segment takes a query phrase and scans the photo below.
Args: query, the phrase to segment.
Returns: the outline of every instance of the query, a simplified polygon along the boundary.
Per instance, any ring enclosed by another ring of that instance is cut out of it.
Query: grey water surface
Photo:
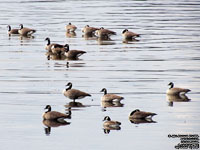
[[[200,1],[196,0],[187,1],[183,0],[124,0],[119,1],[113,0],[104,1],[80,0],[69,1],[65,0],[0,0],[0,75],[0,150],[16,150],[57,149],[61,150],[70,149],[74,150],[79,149],[105,149],[144,150],[151,149],[158,150],[162,149],[171,150],[180,142],[180,138],[169,138],[168,134],[200,134],[200,26]],[[72,107],[72,119],[65,119],[71,124],[65,125],[55,125],[49,130],[43,122],[42,115],[47,104],[51,105],[54,111],[67,112],[70,100],[65,97],[62,92],[68,82],[72,82],[74,88],[90,93],[92,98],[88,97],[77,101],[84,107]],[[75,61],[69,61],[69,68],[66,67],[66,60],[48,60],[45,54],[46,37],[50,37],[51,41],[62,44],[68,43],[71,49],[80,49],[88,52]],[[85,39],[82,35],[81,29],[87,24],[91,26],[108,28],[118,33],[108,41],[101,41],[94,39]],[[181,101],[169,101],[165,94],[169,82],[174,82],[177,87],[190,88],[191,92],[187,94],[188,99]],[[129,121],[128,116],[135,109],[153,112],[159,114],[153,118],[154,123],[133,123]],[[26,27],[35,28],[37,31],[32,38],[21,37],[17,35],[8,36],[6,26],[10,25],[14,28],[18,28],[21,23]],[[103,88],[107,88],[108,92],[117,94],[125,98],[120,104],[102,104],[100,99],[103,94],[99,92]],[[121,130],[111,130],[108,135],[104,133],[102,120],[105,116],[109,116],[113,119],[122,122]],[[121,33],[126,28],[142,35],[136,41],[124,42]],[[78,27],[75,37],[66,37],[65,26],[69,21]]]

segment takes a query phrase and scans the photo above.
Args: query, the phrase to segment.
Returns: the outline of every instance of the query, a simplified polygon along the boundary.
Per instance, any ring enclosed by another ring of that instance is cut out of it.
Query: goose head
[[[171,82],[167,85],[171,87],[169,89],[173,88],[174,87],[174,83],[172,82]]]
[[[19,25],[20,29],[23,29],[23,24],[21,24]]]
[[[45,105],[47,106],[43,109],[48,109],[47,112],[50,112],[51,110],[51,106],[49,105]]]
[[[105,116],[103,120],[104,121],[110,121],[112,119],[108,116]]]
[[[138,109],[135,110],[130,113],[130,117],[131,116],[135,113],[141,111]]]
[[[106,88],[104,88],[99,92],[104,92],[104,95],[108,93],[107,92]]]
[[[128,31],[128,29],[124,29],[122,32],[122,34],[123,34]]]

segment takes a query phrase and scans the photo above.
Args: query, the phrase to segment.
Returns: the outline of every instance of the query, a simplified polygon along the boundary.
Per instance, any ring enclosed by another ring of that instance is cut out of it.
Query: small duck
[[[64,119],[67,118],[71,117],[71,112],[70,114],[66,114],[55,111],[51,111],[51,106],[50,105],[46,105],[45,109],[49,109],[43,114],[43,119],[46,120],[55,120],[59,122],[65,122]]]
[[[126,39],[136,39],[134,38],[141,36],[139,34],[132,32],[127,29],[126,29],[124,30],[123,30],[122,34],[125,40]]]
[[[95,31],[96,35],[100,38],[108,38],[108,40],[111,35],[116,35],[116,32],[106,29],[105,30],[102,26],[101,28]]]
[[[107,102],[120,101],[125,98],[122,97],[114,94],[109,94],[108,95],[107,90],[108,89],[104,88],[99,92],[104,92],[104,94],[101,99],[101,101]]]
[[[88,25],[86,25],[82,30],[82,32],[86,35],[92,35],[90,36],[94,35],[95,31],[98,30],[99,30],[99,28],[91,27]]]
[[[151,118],[155,115],[158,115],[155,113],[148,112],[138,110],[140,109],[135,109],[137,110],[132,111],[129,116],[129,119],[144,119]]]
[[[81,99],[87,96],[91,96],[91,95],[87,93],[76,89],[72,89],[72,83],[70,82],[65,86],[68,86],[68,88],[64,89],[62,93],[64,94],[64,96],[68,97],[68,98],[73,100],[74,103],[76,99]]]
[[[14,34],[19,34],[18,30],[20,29],[11,29],[11,26],[9,25],[6,27],[8,28],[8,32],[7,32],[9,35]]]
[[[103,123],[104,131],[106,134],[108,132],[109,134],[109,130],[120,130],[121,129],[120,124],[121,126],[121,122],[110,120],[112,119],[108,116],[104,117],[103,121],[106,121]],[[106,129],[107,132],[105,132]]]
[[[76,32],[74,31],[78,28],[76,26],[70,23],[67,25],[66,24],[66,28],[65,26],[67,32]]]
[[[184,95],[192,90],[189,89],[186,89],[182,88],[174,87],[174,83],[172,82],[171,82],[167,85],[170,86],[166,93],[166,94],[171,95]]]
[[[28,28],[23,27],[23,24],[18,25],[20,26],[20,29],[18,31],[20,35],[25,36],[29,36],[36,32],[36,30]]]
[[[80,50],[69,50],[69,46],[67,43],[65,46],[65,53],[64,54],[67,58],[72,59],[78,59],[78,57],[79,57],[85,53],[87,52]]]

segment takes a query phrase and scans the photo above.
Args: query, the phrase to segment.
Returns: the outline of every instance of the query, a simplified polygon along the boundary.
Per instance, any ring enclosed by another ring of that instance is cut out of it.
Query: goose
[[[67,58],[72,59],[78,59],[78,57],[79,57],[85,53],[87,52],[80,50],[69,50],[69,46],[67,43],[65,46],[65,53],[64,54]]]
[[[110,102],[116,101],[120,101],[125,98],[122,97],[114,94],[109,94],[108,95],[107,90],[108,89],[104,88],[99,92],[104,92],[104,94],[101,99],[101,101]]]
[[[68,88],[64,89],[63,92],[64,96],[68,97],[68,98],[73,100],[74,103],[76,99],[81,99],[87,96],[91,96],[91,95],[87,93],[76,89],[72,89],[72,83],[70,82],[65,86],[68,86]]]
[[[10,35],[11,34],[19,34],[18,29],[11,29],[11,26],[9,25],[7,26],[8,30],[8,34]]]
[[[92,36],[96,30],[99,30],[99,28],[91,27],[88,25],[86,25],[82,30],[82,32],[86,35],[91,35]]]
[[[28,28],[23,27],[23,24],[18,25],[20,26],[20,29],[18,30],[19,34],[21,34],[23,36],[27,36],[31,35],[36,32],[36,30]]]
[[[106,29],[105,30],[102,26],[101,28],[95,31],[96,35],[101,38],[105,38],[104,37],[108,38],[112,35],[116,35],[116,32]]]
[[[50,52],[51,52],[51,47],[54,45],[56,45],[56,43],[52,43],[52,45],[49,37],[48,37],[44,39],[46,40],[44,41],[47,41],[47,45],[45,47],[46,50]]]
[[[122,36],[123,34],[124,39],[133,39],[140,36],[139,34],[132,32],[127,29],[126,29],[122,31]]]
[[[71,115],[70,111],[69,114],[66,114],[55,111],[51,111],[51,106],[50,105],[46,105],[45,109],[49,109],[43,114],[43,119],[46,120],[55,120],[59,122],[64,122],[65,117],[66,118],[69,118]]]
[[[74,31],[78,28],[76,26],[70,23],[67,25],[66,24],[66,28],[67,32],[76,32]]]
[[[129,119],[144,119],[151,118],[155,115],[158,115],[155,113],[148,112],[138,110],[140,109],[135,109],[137,110],[132,111],[129,116]]]
[[[62,45],[58,44],[54,44],[53,46],[52,44],[51,51],[52,53],[60,56],[62,54],[64,54],[68,46],[68,44]]]
[[[109,130],[120,130],[120,128],[121,122],[110,120],[112,119],[108,116],[105,116],[103,120],[104,121],[105,121],[103,124],[104,129]]]
[[[171,82],[167,85],[170,86],[166,93],[169,95],[183,95],[191,91],[190,89],[186,89],[182,88],[174,87],[174,83],[172,82]]]

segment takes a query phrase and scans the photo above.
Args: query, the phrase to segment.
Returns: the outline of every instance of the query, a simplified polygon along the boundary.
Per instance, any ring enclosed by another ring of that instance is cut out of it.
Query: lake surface
[[[0,5],[0,94],[0,111],[1,115],[0,126],[0,137],[1,149],[11,150],[32,149],[58,149],[62,150],[69,149],[127,149],[148,150],[172,149],[180,142],[180,138],[169,138],[168,134],[200,134],[200,34],[200,1],[194,0],[189,1],[181,0],[174,1],[170,0],[140,1],[129,0],[125,1],[92,1],[88,0],[78,1],[52,0],[1,0]],[[47,104],[52,105],[52,109],[61,112],[67,112],[67,106],[71,100],[65,97],[62,92],[68,82],[72,82],[74,88],[90,93],[92,97],[76,101],[87,107],[72,107],[72,119],[66,119],[70,124],[65,126],[53,127],[48,132],[43,122],[42,115]],[[66,67],[66,60],[48,60],[45,54],[46,37],[50,37],[51,41],[62,44],[68,43],[72,49],[79,49],[87,51],[79,61],[69,61],[69,68]],[[81,29],[87,24],[91,26],[108,28],[117,32],[117,36],[112,36],[110,41],[87,40],[82,35]],[[174,82],[177,87],[190,88],[192,91],[186,95],[191,99],[186,102],[169,102],[165,94],[169,82]],[[128,115],[136,109],[158,113],[153,119],[156,123],[148,123],[134,124],[129,121]],[[99,92],[103,88],[107,88],[108,92],[117,94],[126,98],[118,105],[104,108],[100,99],[103,94]],[[6,25],[10,25],[14,28],[18,28],[21,23],[26,27],[37,29],[33,39],[17,36],[8,36]],[[109,134],[104,133],[102,120],[105,116],[109,116],[113,119],[122,122],[121,130],[111,130]],[[126,28],[142,35],[137,40],[126,43],[123,40],[121,33]],[[65,27],[70,21],[78,27],[75,37],[66,37]]]

